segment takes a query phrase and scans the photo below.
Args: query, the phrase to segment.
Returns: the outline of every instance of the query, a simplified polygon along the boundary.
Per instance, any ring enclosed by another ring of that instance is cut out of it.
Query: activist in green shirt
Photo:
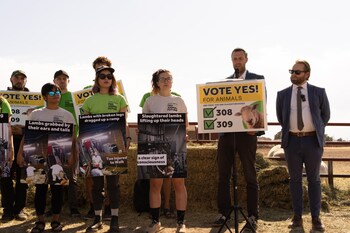
[[[63,70],[59,70],[54,74],[54,78],[53,82],[60,87],[61,91],[61,98],[58,106],[68,111],[73,115],[75,122],[75,132],[77,138],[79,134],[79,130],[78,123],[76,116],[73,102],[71,92],[68,91],[69,77],[67,73]],[[77,178],[79,162],[77,160],[77,166],[73,169],[66,172],[69,179],[68,194],[68,202],[70,209],[70,217],[80,217],[81,215],[78,209],[78,204],[76,199],[77,193]]]

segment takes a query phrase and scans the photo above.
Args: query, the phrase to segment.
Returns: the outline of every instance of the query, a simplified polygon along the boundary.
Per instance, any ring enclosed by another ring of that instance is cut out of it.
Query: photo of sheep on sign
[[[244,106],[240,109],[240,111],[235,113],[235,116],[243,118],[242,119],[242,123],[245,129],[263,129],[265,125],[265,119],[263,114],[261,111],[261,107],[259,110],[259,106],[261,106],[261,102],[256,102],[252,104]]]

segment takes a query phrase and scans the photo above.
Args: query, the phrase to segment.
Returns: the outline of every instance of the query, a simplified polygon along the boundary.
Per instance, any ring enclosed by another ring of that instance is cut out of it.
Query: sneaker
[[[322,223],[321,219],[318,217],[312,217],[312,230],[315,231],[320,232],[324,232],[325,230],[325,228],[323,224]]]
[[[7,212],[3,213],[2,218],[1,216],[1,221],[4,222],[8,222],[13,220],[14,219],[14,215],[13,214],[5,213]]]
[[[75,208],[72,208],[70,211],[70,216],[73,217],[81,217],[81,213]]]
[[[186,227],[184,223],[177,223],[177,228],[176,233],[186,233]]]
[[[99,216],[95,216],[94,222],[86,229],[86,232],[97,232],[103,228],[103,225],[101,221],[101,217]]]
[[[22,209],[19,213],[14,216],[16,220],[20,221],[24,221],[27,220],[27,215]]]
[[[159,231],[160,231],[161,223],[159,222],[152,222],[148,227],[146,231],[146,233],[155,233]]]
[[[244,226],[240,232],[241,233],[256,232],[257,228],[257,220],[255,216],[250,216],[248,219],[247,223]]]
[[[84,217],[85,220],[92,219],[95,217],[95,213],[93,208],[90,208],[88,212]]]
[[[293,230],[302,230],[303,228],[303,221],[301,216],[299,215],[294,215],[291,221],[291,222],[288,227],[289,228]]]
[[[211,225],[213,227],[219,227],[223,225],[226,220],[226,218],[224,215],[220,214],[217,218]],[[229,221],[229,219],[228,217],[227,221]]]

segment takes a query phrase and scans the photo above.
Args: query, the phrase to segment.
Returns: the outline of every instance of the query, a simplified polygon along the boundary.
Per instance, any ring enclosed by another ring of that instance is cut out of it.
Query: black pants
[[[13,182],[11,177],[2,177],[1,179],[0,177],[1,196],[1,203],[4,210],[3,209],[4,214],[14,215],[14,211],[13,207],[15,199],[15,191],[13,186]]]
[[[48,186],[47,184],[36,184],[35,197],[34,201],[36,213],[39,217],[39,215],[45,215],[46,201]],[[62,208],[63,196],[62,198],[63,192],[63,187],[60,185],[50,185],[51,195],[51,209],[53,214],[60,214]]]
[[[107,186],[107,191],[109,196],[111,209],[115,209],[119,208],[120,202],[120,192],[119,179],[119,175],[109,175],[111,176],[106,176]],[[104,176],[94,176],[96,177],[92,177],[93,181],[92,194],[94,210],[102,210],[104,199],[103,191],[104,185]]]
[[[231,197],[230,180],[232,176],[232,170],[234,166],[234,162],[238,159],[233,157],[238,153],[242,166],[246,182],[247,204],[248,217],[253,215],[258,219],[258,184],[255,164],[256,160],[257,138],[255,135],[250,135],[245,132],[239,132],[237,133],[225,133],[219,138],[218,147],[218,167],[219,177],[217,201],[219,213],[226,215],[229,211],[231,207]]]

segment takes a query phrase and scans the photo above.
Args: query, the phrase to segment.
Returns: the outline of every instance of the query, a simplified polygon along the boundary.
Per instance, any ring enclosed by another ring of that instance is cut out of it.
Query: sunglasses
[[[54,91],[52,91],[48,92],[48,95],[52,97],[55,95],[59,96],[60,94],[61,96],[61,92],[58,90]]]
[[[112,80],[113,78],[113,74],[106,74],[108,75],[104,74],[99,74],[98,77],[100,79],[105,79]]]
[[[295,70],[289,70],[290,75],[291,74],[295,74],[298,75],[304,72],[305,72],[307,71]]]
[[[172,81],[172,77],[165,77],[167,78],[162,77],[160,78],[159,79],[160,82]]]

